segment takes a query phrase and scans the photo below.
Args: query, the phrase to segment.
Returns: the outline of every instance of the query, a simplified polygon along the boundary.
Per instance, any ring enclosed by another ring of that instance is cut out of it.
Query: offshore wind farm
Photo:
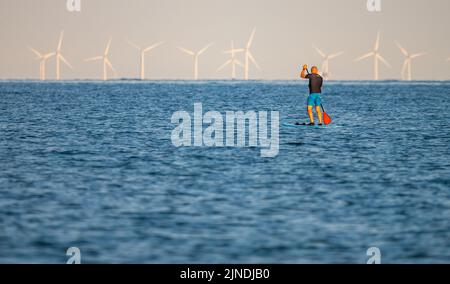
[[[85,59],[86,62],[93,61],[102,61],[103,73],[103,79],[105,82],[108,78],[108,68],[116,75],[117,75],[117,71],[116,70],[113,66],[108,56],[109,56],[109,52],[111,47],[112,39],[112,37],[108,42],[107,44],[103,55],[93,57]]]
[[[367,12],[365,5],[353,4],[341,4],[328,1],[324,4],[316,3],[310,5],[308,14],[299,17],[292,11],[301,10],[303,1],[295,2],[288,0],[278,6],[273,3],[258,3],[257,7],[267,7],[253,14],[250,3],[240,4],[232,0],[230,6],[213,2],[206,2],[189,5],[178,0],[162,6],[150,0],[148,4],[138,3],[126,8],[122,2],[114,0],[104,7],[94,3],[85,3],[81,12],[68,12],[62,4],[60,14],[49,6],[29,3],[28,6],[46,16],[46,22],[41,22],[25,9],[15,16],[25,27],[13,34],[7,12],[11,4],[3,6],[5,25],[3,31],[7,44],[3,45],[1,57],[4,64],[0,68],[0,79],[40,79],[39,62],[34,61],[34,54],[28,50],[29,46],[39,51],[56,52],[61,30],[65,31],[59,52],[74,69],[70,68],[59,56],[48,58],[46,66],[46,80],[69,79],[102,79],[95,64],[83,61],[99,51],[111,36],[115,39],[111,51],[110,58],[118,72],[118,78],[129,79],[142,79],[143,69],[147,80],[188,80],[193,79],[193,64],[176,48],[180,46],[198,51],[208,42],[216,43],[199,60],[200,67],[199,79],[205,80],[222,79],[231,79],[230,72],[216,72],[219,67],[229,59],[222,51],[229,48],[232,39],[237,49],[245,49],[254,27],[258,27],[250,52],[262,70],[257,69],[247,52],[234,54],[246,67],[236,66],[236,80],[289,80],[296,79],[299,66],[304,63],[326,68],[324,57],[312,48],[312,44],[328,55],[342,51],[342,55],[330,61],[330,80],[375,80],[375,59],[354,62],[354,58],[372,46],[377,32],[381,32],[380,54],[393,68],[387,68],[378,58],[379,80],[402,80],[403,58],[397,47],[396,41],[408,48],[427,51],[427,57],[412,60],[413,80],[443,80],[450,78],[449,65],[446,60],[450,55],[450,41],[440,35],[445,34],[445,17],[439,16],[447,9],[434,10],[435,17],[421,17],[421,25],[415,23],[410,10],[418,6],[408,3],[400,7],[400,2],[387,4],[396,8],[387,8],[379,13]],[[333,23],[331,18],[324,17],[320,22],[315,21],[315,30],[301,28],[309,26],[322,8],[343,20]],[[87,28],[86,24],[95,20],[101,9],[108,11],[109,7],[120,7],[122,17],[120,23],[107,11],[98,18],[98,23]],[[129,41],[142,48],[161,41],[166,43],[146,54],[144,61],[141,53]],[[438,2],[430,5],[419,4],[421,10],[427,11],[446,4]],[[281,11],[287,22],[276,21],[277,13],[268,13],[272,11]],[[225,13],[203,13],[215,6],[220,7]],[[157,16],[159,12],[163,15],[171,12],[175,17],[166,19]],[[433,28],[437,33],[420,33],[423,28]],[[418,36],[413,36],[407,24],[412,25]],[[21,60],[15,60],[7,54],[14,54]],[[356,17],[344,20],[348,14]],[[68,19],[57,19],[58,14]],[[52,23],[48,29],[44,24]]]
[[[231,48],[224,53],[230,54],[231,58],[218,68],[217,73],[229,65],[231,66],[231,80],[238,80],[236,67],[243,67],[243,80],[250,80],[249,72],[251,65],[262,71],[251,51],[256,32],[256,28],[254,28],[247,42],[243,48],[235,48],[234,41],[231,41]],[[29,47],[30,51],[34,53],[40,61],[39,76],[39,80],[46,80],[45,71],[46,62],[54,56],[56,59],[56,80],[60,80],[60,69],[61,61],[73,70],[73,67],[61,53],[63,36],[64,32],[61,33],[56,52],[43,55],[34,49]],[[373,49],[369,52],[355,59],[355,61],[360,61],[369,58],[373,58],[373,80],[377,82],[380,78],[380,62],[384,64],[387,68],[392,68],[391,64],[380,54],[381,42],[381,32],[378,31]],[[396,40],[395,44],[406,58],[401,68],[401,80],[412,81],[412,60],[425,55],[426,53],[409,54]],[[179,46],[177,49],[193,58],[193,73],[192,80],[200,80],[199,66],[200,56],[208,50],[214,43],[210,43],[198,51],[194,51]],[[143,48],[126,38],[127,43],[139,51],[140,58],[139,65],[139,80],[145,80],[145,55],[165,42],[161,41],[150,46]],[[321,73],[325,79],[330,79],[331,75],[330,66],[330,61],[342,55],[345,51],[342,51],[327,55],[320,49],[313,44],[313,47],[323,60],[321,67]],[[103,55],[86,59],[85,61],[90,61],[103,60],[103,74],[102,78],[104,81],[108,80],[108,68],[116,75],[118,74],[112,65],[108,57],[111,46],[111,41],[110,39]],[[243,58],[238,57],[241,53]],[[450,61],[449,57],[446,61]],[[244,61],[243,64],[240,60]]]
[[[244,51],[244,49],[236,49],[234,45],[234,41],[231,41],[231,48],[223,53],[230,54],[231,58],[218,68],[217,72],[221,71],[223,69],[229,65],[231,66],[231,79],[234,80],[237,78],[236,72],[237,66],[244,68],[244,66],[242,62],[237,59],[236,55]]]

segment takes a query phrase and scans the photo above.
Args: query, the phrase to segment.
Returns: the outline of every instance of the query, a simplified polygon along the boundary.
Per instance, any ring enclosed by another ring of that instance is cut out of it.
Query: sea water
[[[106,82],[73,81],[62,82],[2,81],[0,85],[0,263],[66,263],[66,248],[76,247],[81,250],[81,263],[365,263],[367,248],[374,247],[381,249],[381,263],[450,263],[450,82],[326,82],[322,99],[326,110],[333,119],[333,124],[320,128],[284,128],[282,123],[307,122],[305,107],[308,86],[299,81],[254,81],[248,82],[214,81],[195,82],[179,81],[118,81]],[[279,154],[273,158],[262,158],[258,147],[174,147],[170,133],[177,126],[171,123],[171,116],[178,111],[192,112],[195,103],[202,103],[204,109],[219,111],[280,111]]]

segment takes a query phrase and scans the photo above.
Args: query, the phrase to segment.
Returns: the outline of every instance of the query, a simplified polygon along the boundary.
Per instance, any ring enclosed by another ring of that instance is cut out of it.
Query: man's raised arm
[[[306,65],[304,65],[302,70],[301,75],[300,73],[301,78],[306,79],[306,77],[309,73],[307,69],[309,67]]]

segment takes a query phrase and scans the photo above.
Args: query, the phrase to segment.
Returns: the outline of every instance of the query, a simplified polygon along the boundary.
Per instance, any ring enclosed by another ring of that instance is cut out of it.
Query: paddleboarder
[[[323,117],[321,109],[321,95],[323,82],[323,78],[318,74],[319,70],[315,65],[311,69],[311,73],[309,73],[307,65],[304,65],[301,74],[300,73],[301,78],[309,80],[309,86],[310,94],[307,100],[307,111],[310,121],[309,125],[314,127],[315,123],[314,122],[313,107],[315,107],[317,114],[319,122],[319,126],[323,125]],[[299,123],[296,124],[299,125]]]

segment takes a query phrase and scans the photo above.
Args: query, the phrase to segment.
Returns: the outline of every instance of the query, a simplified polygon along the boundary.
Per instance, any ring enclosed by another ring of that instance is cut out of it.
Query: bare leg
[[[315,123],[314,122],[313,109],[312,111],[313,107],[312,106],[308,106],[307,109],[308,115],[311,123]]]
[[[321,108],[320,106],[316,106],[316,110],[318,117],[319,120],[319,124],[323,124],[323,117],[322,113]]]

